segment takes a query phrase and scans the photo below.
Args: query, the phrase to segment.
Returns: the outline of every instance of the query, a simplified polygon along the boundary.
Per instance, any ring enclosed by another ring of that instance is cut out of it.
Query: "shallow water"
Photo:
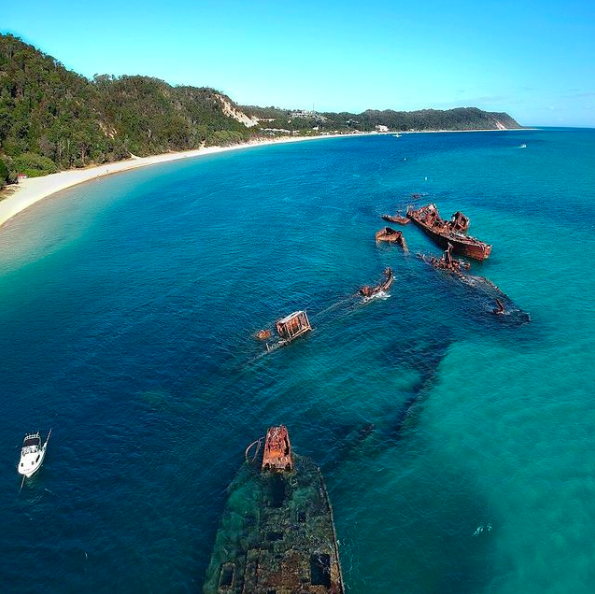
[[[287,423],[295,449],[322,465],[335,513],[345,579],[349,593],[590,593],[595,579],[595,551],[590,538],[595,517],[594,386],[595,318],[592,297],[595,278],[590,256],[594,252],[595,130],[543,130],[498,133],[432,134],[346,138],[259,148],[152,167],[87,184],[43,201],[9,222],[0,232],[0,375],[2,424],[0,428],[0,572],[2,592],[200,592],[228,486],[242,462],[244,448],[274,423]],[[438,254],[438,249],[412,225],[403,228],[411,253],[373,241],[383,214],[406,206],[411,192],[426,193],[446,217],[459,208],[471,217],[471,233],[494,245],[491,259],[472,271],[493,281],[518,307],[531,314],[531,324],[508,323],[490,313],[492,304],[471,288],[438,273],[415,256],[418,251]],[[279,316],[301,308],[308,310],[315,331],[290,346],[265,357],[251,335]],[[44,468],[20,490],[16,465],[24,432],[52,427],[53,433]],[[352,296],[360,285],[377,282],[388,265],[397,275],[388,297],[363,304]]]

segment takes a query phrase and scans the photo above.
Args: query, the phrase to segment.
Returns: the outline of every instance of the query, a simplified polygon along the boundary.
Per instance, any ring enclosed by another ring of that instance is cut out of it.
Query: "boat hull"
[[[397,231],[389,227],[384,227],[375,234],[375,238],[377,242],[382,242],[393,243],[399,245],[404,249],[407,250],[407,245],[402,232],[401,231]]]
[[[424,224],[414,216],[409,215],[410,219],[427,235],[441,247],[447,249],[449,243],[453,245],[453,251],[458,254],[475,260],[482,261],[488,258],[491,252],[492,246],[479,241],[474,242],[469,238],[465,238],[452,234],[439,233],[433,230]]]
[[[22,456],[21,457],[18,467],[17,466],[18,473],[27,478],[29,478],[41,468],[44,460],[46,449],[45,444],[41,450],[35,453]]]
[[[408,218],[399,216],[386,215],[382,215],[382,219],[388,222],[397,223],[395,224],[405,225],[409,224],[410,220]]]

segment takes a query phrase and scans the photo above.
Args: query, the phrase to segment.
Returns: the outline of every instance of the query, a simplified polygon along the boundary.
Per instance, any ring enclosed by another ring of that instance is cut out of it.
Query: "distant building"
[[[388,132],[388,127],[384,125],[376,125],[375,127],[378,132]]]
[[[278,133],[285,134],[289,134],[293,131],[287,130],[289,129],[271,128],[261,128],[262,131],[265,132],[269,133],[271,135]]]
[[[291,113],[291,117],[294,118],[315,118],[318,114],[314,111],[301,110],[297,110],[292,112]]]

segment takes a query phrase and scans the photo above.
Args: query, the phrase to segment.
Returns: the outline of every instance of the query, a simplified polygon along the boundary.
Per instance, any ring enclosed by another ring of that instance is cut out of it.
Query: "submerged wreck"
[[[391,228],[392,227],[384,227],[375,234],[375,238],[377,242],[382,241],[390,243],[394,243],[400,245],[403,249],[408,250],[407,245],[404,237],[402,232]]]
[[[462,260],[455,259],[452,255],[453,247],[451,243],[440,258],[419,254],[420,258],[437,270],[446,272],[457,278],[465,285],[472,289],[481,300],[485,303],[484,308],[491,313],[510,323],[519,324],[528,323],[531,319],[529,314],[516,306],[514,302],[491,281],[485,277],[469,274],[470,264]]]
[[[246,449],[246,462],[228,489],[229,495],[218,532],[203,588],[203,594],[345,594],[332,511],[325,484],[319,468],[310,459],[294,454],[286,426],[270,427],[265,439],[261,438]]]
[[[454,252],[470,258],[482,261],[488,258],[493,247],[475,238],[466,235],[469,227],[469,219],[460,212],[455,213],[449,222],[441,218],[435,205],[430,204],[417,209],[410,207],[407,212],[407,216],[443,249],[447,248],[449,243],[452,243]]]
[[[367,285],[359,289],[359,294],[366,298],[371,298],[380,293],[388,290],[392,284],[394,280],[394,276],[391,268],[387,267],[384,271],[385,279],[378,284],[374,286],[369,286]]]

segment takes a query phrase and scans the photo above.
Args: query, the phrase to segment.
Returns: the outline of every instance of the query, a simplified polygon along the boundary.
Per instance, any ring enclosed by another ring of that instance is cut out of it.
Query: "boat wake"
[[[371,296],[362,298],[362,302],[365,304],[377,299],[385,300],[391,297],[391,295],[387,292],[383,291],[379,291],[379,292]]]

